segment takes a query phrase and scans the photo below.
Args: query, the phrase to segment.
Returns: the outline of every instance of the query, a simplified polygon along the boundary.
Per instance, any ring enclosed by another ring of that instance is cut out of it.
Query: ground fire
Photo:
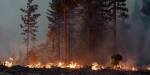
[[[118,60],[118,55],[117,55],[113,55],[113,58],[114,56],[116,57],[117,56],[117,61],[115,57],[115,63],[116,64],[112,63],[114,64],[111,63],[111,65],[114,65],[110,67],[109,67],[105,65],[101,65],[100,63],[96,62],[91,63],[91,66],[90,64],[88,65],[82,65],[74,61],[72,61],[68,63],[61,62],[55,63],[51,63],[43,64],[39,62],[35,63],[35,61],[32,65],[31,62],[29,65],[23,66],[19,66],[15,64],[15,60],[12,58],[7,58],[9,59],[3,62],[4,64],[0,66],[0,71],[4,71],[11,74],[15,75],[17,74],[28,75],[30,73],[31,75],[33,74],[37,75],[35,74],[45,75],[54,74],[54,75],[61,74],[66,74],[67,71],[69,75],[75,74],[75,75],[79,74],[79,75],[81,74],[82,75],[82,73],[86,73],[86,75],[90,75],[94,74],[99,75],[106,73],[104,74],[108,75],[112,74],[113,75],[119,74],[119,75],[121,74],[126,75],[131,74],[136,75],[140,73],[145,73],[143,74],[148,75],[150,74],[150,70],[149,66],[147,66],[142,69],[138,68],[135,66],[128,66],[124,64],[120,63],[117,63],[122,61],[120,61],[120,54],[119,57],[119,61]],[[111,60],[114,60],[114,57],[113,59]],[[44,71],[44,74],[43,73]]]
[[[110,65],[112,66],[104,65],[103,65],[97,62],[94,62],[88,65],[90,68],[90,69],[94,71],[95,70],[101,70],[108,69],[113,70],[128,71],[134,71],[145,70],[150,71],[150,67],[148,66],[144,67],[143,69],[139,68],[138,68],[135,66],[129,66],[121,62],[122,57],[119,55],[113,55],[112,57],[111,55],[111,60],[113,60]],[[83,65],[78,63],[74,61],[70,61],[69,63],[62,62],[52,63],[52,62],[44,64],[40,62],[33,62],[29,64],[28,64],[25,66],[23,67],[32,68],[45,68],[50,69],[56,67],[64,69],[81,69],[86,68],[86,65]],[[17,65],[16,63],[15,65],[15,60],[13,58],[9,58],[9,59],[3,62],[3,65],[7,67],[12,67]]]

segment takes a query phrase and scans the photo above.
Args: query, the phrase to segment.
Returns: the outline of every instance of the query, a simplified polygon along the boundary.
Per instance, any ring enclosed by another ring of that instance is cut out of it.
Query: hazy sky
[[[21,18],[20,16],[22,13],[20,10],[21,7],[26,7],[26,3],[25,1],[27,0],[0,0],[0,55],[5,55],[9,53],[10,49],[11,46],[15,44],[21,43],[23,40],[22,41],[22,36],[20,35],[21,31],[19,25],[21,22],[20,18]],[[35,0],[35,2],[39,4],[39,11],[41,14],[41,15],[38,20],[39,20],[39,24],[38,22],[39,27],[38,38],[39,40],[43,39],[46,34],[48,23],[48,22],[45,16],[46,16],[45,12],[47,11],[49,4],[47,3],[51,0]]]

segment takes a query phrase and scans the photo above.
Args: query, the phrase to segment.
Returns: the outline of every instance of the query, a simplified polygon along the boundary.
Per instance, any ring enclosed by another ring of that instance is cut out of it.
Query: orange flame
[[[114,70],[119,70],[132,71],[139,71],[137,70],[139,69],[134,66],[129,66],[125,64],[119,64],[113,67]]]
[[[52,66],[61,67],[59,68],[64,68],[77,69],[82,68],[82,65],[77,64],[79,63],[74,62],[70,62],[68,65],[62,62],[58,62],[57,64],[50,63],[46,64],[41,64],[39,61],[39,63],[27,65],[27,67],[32,68],[52,68]]]
[[[78,64],[78,63],[71,61],[70,64],[69,64],[65,67],[72,69],[78,69],[83,67],[83,66]]]
[[[10,58],[4,62],[4,65],[8,67],[12,67],[13,65],[13,63],[14,59],[12,58]]]
[[[68,63],[70,64],[63,63],[65,62],[51,63],[43,64],[40,62],[32,64],[29,64],[25,67],[34,68],[52,68],[53,66],[61,68],[77,69],[79,69],[84,67],[84,66],[76,62],[71,61],[71,62]],[[122,64],[119,64],[115,66],[111,67],[111,69],[118,70],[133,71],[138,71],[139,69],[137,67],[126,64],[120,63]],[[107,69],[107,66],[103,66],[103,65],[96,63],[98,62],[93,62],[95,63],[92,63],[91,68],[91,70],[98,70]],[[9,60],[4,61],[4,65],[8,67],[12,67],[15,63],[14,64],[15,60],[12,58],[7,59]],[[147,66],[143,69],[150,71],[150,67],[148,66]]]
[[[62,68],[66,68],[65,65],[65,63],[61,62],[59,62],[55,65],[58,67]]]
[[[33,68],[50,68],[54,65],[51,63],[49,63],[44,65],[39,62],[35,64],[26,65],[28,66],[26,67]]]
[[[91,69],[94,70],[99,70],[104,69],[104,66],[99,65],[97,62],[93,62],[95,63],[92,63],[92,65]]]

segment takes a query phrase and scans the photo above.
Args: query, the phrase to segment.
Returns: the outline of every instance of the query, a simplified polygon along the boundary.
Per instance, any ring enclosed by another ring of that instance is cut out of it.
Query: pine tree
[[[37,24],[37,20],[40,15],[41,14],[35,12],[38,10],[38,5],[37,4],[33,4],[33,0],[28,0],[27,5],[27,6],[24,10],[24,8],[19,9],[25,14],[21,15],[21,19],[23,22],[24,23],[20,24],[20,28],[24,31],[20,34],[24,36],[24,40],[27,50],[27,56],[28,58],[28,53],[30,49],[34,46],[36,39],[37,41],[36,36],[37,28],[38,28]]]
[[[69,24],[68,19],[70,11],[74,6],[75,8],[76,1],[74,0],[52,0],[52,3],[50,3],[50,8],[52,9],[48,10],[48,14],[47,12],[48,16],[47,17],[48,19],[50,24],[49,25],[49,31],[50,31],[48,35],[49,35],[50,38],[54,37],[53,38],[54,42],[56,43],[56,41],[59,43],[55,44],[55,47],[53,42],[53,44],[52,44],[54,47],[55,49],[56,45],[57,45],[57,47],[59,46],[60,47],[58,44],[60,44],[60,36],[63,35],[64,48],[63,51],[61,51],[62,52],[63,52],[65,53],[61,53],[62,54],[64,55],[61,56],[61,60],[62,59],[66,61],[68,61],[70,53],[69,50],[69,27],[68,22]],[[58,54],[60,58],[60,54],[59,48],[58,52],[59,54]],[[51,36],[50,36],[51,34],[55,34]]]
[[[84,7],[84,14],[85,14],[84,18],[85,32],[87,32],[86,34],[87,38],[86,36],[86,41],[85,41],[88,47],[87,46],[87,50],[92,51],[96,51],[96,47],[98,46],[98,40],[103,39],[103,36],[105,28],[106,28],[104,24],[105,24],[105,18],[103,8],[104,10],[103,3],[106,1],[100,0],[84,0],[82,3],[82,4]]]
[[[108,16],[107,17],[109,20],[112,25],[113,23],[113,27],[114,39],[114,50],[118,50],[117,41],[117,31],[118,33],[117,28],[118,26],[117,25],[121,22],[121,18],[122,20],[128,17],[127,13],[128,11],[128,9],[126,7],[126,0],[107,0],[104,6],[105,7],[107,8],[104,10],[107,14]]]
[[[57,51],[58,53],[58,57],[63,59],[64,60],[68,60],[70,57],[70,46],[72,50],[72,46],[71,42],[77,38],[72,38],[72,33],[76,31],[71,27],[79,25],[79,23],[75,23],[77,19],[82,17],[82,19],[79,19],[83,22],[82,25],[82,32],[78,33],[80,34],[80,33],[84,34],[82,38],[85,41],[81,41],[85,43],[83,45],[87,53],[89,50],[89,54],[90,53],[94,51],[96,54],[97,48],[99,45],[99,40],[103,41],[103,40],[109,27],[110,22],[114,24],[113,28],[115,37],[116,37],[116,25],[118,20],[117,19],[121,17],[122,18],[126,18],[127,16],[126,11],[127,13],[126,3],[125,5],[126,0],[81,0],[52,0],[52,3],[50,3],[50,8],[47,13],[48,15],[47,17],[49,21],[49,30],[48,34],[49,40],[51,40],[52,45],[52,49]],[[59,46],[64,45],[63,47],[64,49],[59,48],[61,47]],[[78,9],[79,6],[83,8],[84,9]],[[62,58],[60,54],[64,54]],[[59,37],[63,37],[62,39]],[[81,45],[80,48],[82,47]],[[78,37],[77,39],[79,39]],[[64,41],[61,41],[62,40]],[[61,43],[62,42],[64,43]],[[64,51],[61,51],[62,50]],[[62,52],[64,53],[61,53]]]
[[[70,54],[69,41],[69,33],[70,35],[69,30],[68,28],[70,28],[68,22],[69,24],[68,20],[69,22],[68,17],[69,19],[69,14],[70,10],[74,8],[76,5],[76,0],[62,0],[62,5],[63,9],[62,7],[63,11],[63,16],[64,20],[63,18],[64,25],[64,29],[63,27],[64,31],[64,59],[66,62],[70,61]]]
[[[76,59],[80,57],[81,60],[85,60],[81,58],[78,54],[82,52],[84,51],[82,50],[86,49],[82,47],[84,47],[83,44],[85,41],[82,40],[86,38],[82,38],[82,37],[84,33],[82,30],[84,29],[84,24],[83,26],[84,22],[83,20],[84,18],[84,9],[80,2],[78,2],[76,6],[76,7],[73,8],[69,14],[68,20],[69,18],[68,22],[69,20],[69,41],[70,39],[69,43],[70,57],[71,60],[74,60],[78,61]]]
[[[51,45],[51,50],[52,52],[56,52],[57,51],[58,55],[57,53],[57,58],[60,59],[60,39],[61,35],[59,34],[61,34],[60,30],[61,30],[63,24],[62,23],[63,19],[62,14],[63,16],[63,12],[61,8],[59,0],[52,0],[51,4],[50,2],[49,5],[50,9],[48,9],[47,16],[49,23],[48,39],[48,44]],[[54,57],[56,58],[55,55]]]

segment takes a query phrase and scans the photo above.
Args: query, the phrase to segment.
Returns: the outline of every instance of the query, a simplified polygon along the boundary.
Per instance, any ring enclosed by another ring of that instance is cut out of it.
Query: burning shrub
[[[123,58],[120,54],[116,54],[112,56],[111,57],[111,65],[114,66],[119,65],[120,61],[124,60],[123,59]]]

